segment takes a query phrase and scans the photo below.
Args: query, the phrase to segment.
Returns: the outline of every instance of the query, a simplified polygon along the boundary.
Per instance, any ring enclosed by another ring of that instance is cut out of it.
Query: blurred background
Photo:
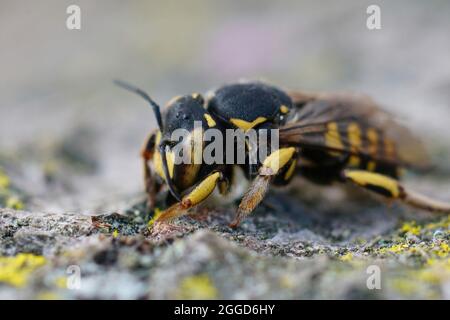
[[[111,79],[119,78],[129,81],[145,89],[162,105],[173,96],[193,92],[205,92],[222,84],[244,78],[266,80],[285,88],[330,91],[340,90],[361,92],[371,95],[410,127],[424,137],[439,168],[442,182],[447,186],[450,173],[449,157],[450,111],[450,2],[443,0],[364,1],[270,1],[264,0],[242,1],[214,1],[200,0],[178,1],[47,0],[43,1],[0,0],[0,165],[13,179],[15,186],[34,208],[46,211],[81,211],[87,213],[100,212],[120,206],[121,199],[130,199],[142,193],[141,163],[139,157],[140,147],[155,123],[151,110],[143,100],[114,86]],[[67,30],[66,25],[66,9],[71,3],[81,7],[81,30]],[[367,8],[372,3],[381,7],[381,30],[368,30],[366,26]]]

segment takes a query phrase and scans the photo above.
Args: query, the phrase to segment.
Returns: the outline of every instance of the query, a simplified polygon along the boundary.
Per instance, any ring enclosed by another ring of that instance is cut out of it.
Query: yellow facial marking
[[[367,130],[367,138],[369,143],[368,147],[368,151],[371,155],[375,156],[377,152],[378,146],[378,134],[376,130],[372,128],[371,128]]]
[[[155,144],[158,145],[159,145],[159,142],[160,144],[162,134],[161,131],[158,131],[156,135]]]
[[[250,122],[240,119],[236,119],[234,118],[230,119],[230,122],[234,124],[237,127],[245,131],[246,131],[254,127],[259,124],[263,123],[264,122],[268,120],[264,117],[259,117],[254,120],[255,121]]]
[[[294,173],[296,168],[296,161],[293,161],[290,166],[288,170],[286,172],[284,177],[284,181],[285,179],[286,181],[290,179]]]
[[[356,153],[360,150],[362,141],[361,140],[361,132],[360,128],[358,124],[353,122],[349,124],[347,129],[349,142],[351,147],[351,152]],[[357,167],[360,165],[360,159],[357,155],[353,155],[350,157],[349,164],[350,166]]]
[[[216,126],[216,122],[215,121],[210,115],[205,113],[204,116],[205,120],[206,120],[209,127],[213,127]]]
[[[171,152],[166,152],[166,156],[168,169],[170,178],[173,178],[174,170],[174,161],[175,155]]]
[[[153,157],[153,164],[156,172],[160,177],[164,179],[165,177],[162,164],[162,158],[160,153],[159,150],[156,150]],[[171,152],[167,152],[166,155],[168,168],[169,172],[169,176],[172,178],[173,177],[174,169],[174,161],[175,155]],[[155,144],[158,145],[161,139],[161,134],[160,130],[157,134]]]
[[[325,135],[325,142],[328,147],[335,149],[343,149],[343,145],[338,129],[338,124],[335,122],[329,122],[327,126],[328,130],[326,134]],[[330,154],[335,156],[339,156],[341,154],[338,152],[330,152]]]
[[[398,183],[395,179],[375,173],[359,170],[352,170],[345,173],[348,178],[357,184],[363,186],[371,185],[374,186],[379,187],[388,191],[393,197],[398,198],[400,194],[400,191]]]
[[[217,184],[217,180],[221,177],[219,172],[215,172],[207,177],[196,187],[195,187],[193,191],[183,198],[182,202],[187,203],[192,206],[197,204],[201,202],[205,199],[211,194]]]
[[[281,105],[280,108],[280,112],[284,114],[288,113],[289,112],[289,108],[287,106],[283,105]]]
[[[163,178],[164,178],[164,173],[162,167],[162,161],[161,156],[159,152],[160,151],[155,151],[155,153],[153,159],[153,163],[155,170],[160,177]]]
[[[162,178],[164,179],[164,173],[162,168],[162,164],[161,153],[160,155],[159,150],[156,149],[153,158],[153,165],[157,174]],[[155,145],[159,145],[161,138],[161,133],[159,130],[156,136]]]
[[[290,148],[285,148],[279,149],[270,154],[264,161],[263,163],[263,167],[267,169],[270,169],[270,173],[274,175],[277,174],[280,169],[286,165],[293,156],[295,152],[295,148],[293,147],[288,147]]]

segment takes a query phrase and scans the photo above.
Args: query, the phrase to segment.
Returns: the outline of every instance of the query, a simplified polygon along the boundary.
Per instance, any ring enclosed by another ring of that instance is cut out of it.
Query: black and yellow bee
[[[279,148],[263,159],[258,159],[257,165],[246,163],[242,164],[252,184],[243,197],[231,227],[237,227],[245,216],[251,213],[262,200],[271,184],[282,185],[289,183],[295,176],[301,176],[320,184],[347,181],[391,200],[398,200],[411,206],[429,211],[450,213],[450,204],[439,202],[414,192],[400,183],[399,178],[403,169],[424,170],[430,166],[425,150],[419,140],[368,97],[348,94],[311,94],[299,92],[286,92],[273,86],[258,82],[238,83],[224,86],[213,92],[206,100],[198,93],[177,97],[169,101],[165,112],[161,116],[160,108],[144,91],[118,80],[117,84],[142,96],[153,106],[159,128],[148,137],[142,152],[145,182],[149,206],[154,207],[156,194],[165,186],[170,190],[168,201],[171,205],[157,218],[157,222],[171,220],[182,215],[206,199],[218,185],[221,194],[226,194],[232,184],[234,165],[197,163],[174,164],[171,148],[177,141],[171,141],[171,134],[175,129],[184,128],[191,133],[187,143],[192,143],[196,134],[193,122],[199,120],[202,124],[201,130],[214,127],[220,130],[235,128],[243,130],[279,129]],[[203,141],[200,149],[190,149],[194,156],[200,156],[207,143]]]

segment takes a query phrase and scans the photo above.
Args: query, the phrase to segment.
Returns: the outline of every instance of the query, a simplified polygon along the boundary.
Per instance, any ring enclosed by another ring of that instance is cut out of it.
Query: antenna
[[[135,93],[139,95],[143,98],[148,102],[149,102],[153,109],[156,119],[159,128],[162,133],[163,131],[163,127],[162,118],[161,114],[160,107],[146,92],[132,85],[120,80],[114,80],[113,82],[120,87],[127,90]]]
[[[139,95],[151,104],[153,110],[156,117],[157,123],[160,131],[163,132],[163,127],[161,113],[159,105],[144,91],[132,85],[120,80],[114,80],[113,82],[120,87],[127,90],[135,93]],[[163,170],[166,181],[170,191],[177,201],[181,202],[181,197],[170,176],[168,168],[166,153],[166,148],[168,145],[168,141],[161,141],[159,147],[159,151],[161,155],[162,161]]]

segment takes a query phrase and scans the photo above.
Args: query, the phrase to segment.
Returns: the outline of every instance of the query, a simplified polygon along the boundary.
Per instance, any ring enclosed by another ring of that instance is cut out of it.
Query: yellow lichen
[[[9,257],[10,256],[4,256],[0,257],[0,282],[6,283],[13,286],[18,287],[22,287],[26,284],[31,273],[46,263],[46,259],[42,256],[39,256],[27,253],[21,253],[17,255]]]
[[[390,286],[396,291],[401,294],[404,298],[406,297],[417,298],[418,295],[426,299],[439,299],[440,296],[433,287],[433,284],[423,280],[414,278],[411,278],[416,276],[410,273],[408,277],[395,278],[390,282]]]
[[[392,279],[391,281],[388,281],[396,291],[406,296],[416,296],[418,293],[428,299],[435,299],[440,297],[435,291],[436,286],[445,283],[450,280],[450,259],[428,259],[426,265],[420,269],[407,269],[402,277]]]
[[[403,243],[399,243],[401,244],[396,244],[389,247],[380,249],[380,253],[390,252],[391,253],[398,254],[403,252],[410,247],[408,246],[410,245]]]
[[[410,222],[404,223],[401,229],[401,231],[405,233],[409,233],[418,236],[416,235],[420,235],[421,227],[416,225],[417,224],[414,221]]]
[[[414,275],[416,278],[416,279],[434,284],[439,284],[441,281],[441,276],[440,274],[435,272],[434,270],[424,269],[425,270],[420,270],[414,273]]]
[[[346,254],[341,256],[340,259],[342,261],[343,261],[347,262],[352,261],[353,257],[353,254],[350,252],[346,253]]]
[[[13,195],[13,191],[10,189],[11,183],[10,179],[6,174],[2,168],[0,168],[0,205],[9,208],[17,210],[21,210],[24,208],[24,204],[17,196]]]
[[[443,242],[438,246],[438,250],[436,250],[436,253],[439,257],[444,258],[448,256],[449,252],[450,249],[448,244],[444,242]]]
[[[417,271],[412,274],[413,277],[420,280],[434,284],[438,284],[450,280],[450,259],[449,258],[445,259],[427,259],[427,267],[423,269]]]
[[[440,220],[440,221],[427,224],[423,227],[427,230],[434,230],[442,228],[448,230],[450,227],[450,216],[447,216]]]
[[[418,291],[420,287],[415,281],[411,281],[411,279],[410,279],[396,278],[398,279],[393,279],[391,283],[394,289],[403,295],[410,295]]]
[[[442,241],[440,242],[425,242],[410,244],[402,242],[386,247],[378,249],[375,251],[377,254],[384,255],[390,253],[390,254],[407,255],[421,257],[423,262],[427,265],[430,265],[434,263],[434,261],[449,257],[450,247],[447,241]]]
[[[9,208],[17,210],[22,210],[24,207],[24,203],[19,199],[17,197],[11,196],[12,197],[8,197],[8,198],[6,201],[6,207]]]
[[[427,259],[426,264],[427,265],[431,266],[435,264],[437,260],[432,258],[428,258],[430,259]]]
[[[60,298],[56,293],[50,292],[41,292],[43,293],[39,293],[36,297],[37,300],[59,300]]]
[[[119,233],[117,229],[115,229],[112,234],[113,238],[117,238],[119,235]]]
[[[55,284],[58,288],[65,289],[67,288],[67,277],[63,276],[58,277],[55,281]]]
[[[176,297],[179,299],[216,299],[218,296],[218,292],[216,288],[207,274],[202,274],[200,275],[190,276],[183,279],[177,292]]]

